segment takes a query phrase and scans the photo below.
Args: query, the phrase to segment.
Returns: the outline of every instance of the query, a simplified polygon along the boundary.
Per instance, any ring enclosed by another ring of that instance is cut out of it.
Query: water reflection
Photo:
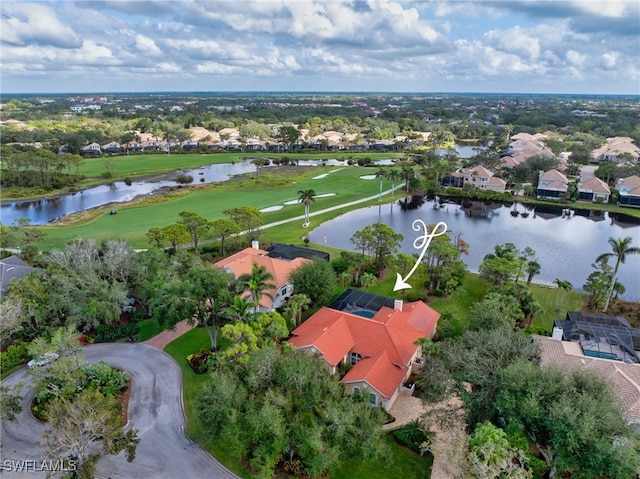
[[[469,255],[462,257],[472,271],[477,271],[485,255],[492,252],[495,245],[511,242],[520,248],[531,246],[537,253],[543,271],[534,281],[552,285],[555,278],[571,281],[575,289],[580,289],[593,269],[591,266],[597,256],[610,251],[609,238],[633,236],[635,245],[640,245],[640,219],[619,213],[598,212],[594,210],[548,206],[503,205],[495,203],[483,204],[476,202],[437,201],[429,200],[417,208],[402,207],[405,202],[410,205],[414,199],[397,200],[396,205],[385,205],[359,209],[327,222],[310,233],[310,240],[322,245],[325,233],[328,246],[354,251],[350,239],[354,232],[376,222],[383,222],[404,236],[402,251],[408,254],[416,253],[411,244],[416,234],[410,229],[414,219],[421,219],[427,224],[434,224],[440,221],[445,221],[453,234],[460,234],[470,245]],[[626,288],[623,298],[636,301],[640,300],[640,255],[629,256],[619,271],[619,279]],[[519,215],[510,214],[515,209]]]

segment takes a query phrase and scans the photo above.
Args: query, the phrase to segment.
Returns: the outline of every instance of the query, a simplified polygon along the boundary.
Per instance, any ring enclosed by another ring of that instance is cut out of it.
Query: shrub
[[[5,351],[0,354],[0,372],[4,373],[20,365],[25,364],[31,357],[28,352],[27,343],[21,342],[21,341],[9,346]]]
[[[136,341],[139,333],[139,327],[137,323],[129,323],[125,325],[114,326],[103,324],[99,325],[96,329],[96,331],[93,337],[96,342],[114,342],[121,339],[127,339],[127,341],[134,342]]]
[[[201,349],[190,355],[186,358],[188,363],[196,374],[203,374],[208,372],[209,358],[214,355],[214,352],[209,349]]]
[[[409,423],[394,431],[393,434],[396,440],[403,445],[413,451],[419,454],[421,453],[420,449],[420,445],[425,442],[430,438],[431,434],[430,432],[424,430],[420,420],[417,419]]]
[[[105,179],[109,179],[113,178],[113,173],[110,171],[105,171],[101,173],[101,176]]]
[[[192,176],[184,174],[180,174],[175,180],[177,183],[182,184],[188,184],[192,183],[194,179]]]

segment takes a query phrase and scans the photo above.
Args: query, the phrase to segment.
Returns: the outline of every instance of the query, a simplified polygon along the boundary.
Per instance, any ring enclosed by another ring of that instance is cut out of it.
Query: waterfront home
[[[618,206],[640,207],[640,177],[636,175],[624,178],[619,178],[616,183],[616,188],[619,194],[618,201]]]
[[[398,300],[360,291],[349,290],[328,307],[323,307],[293,331],[289,343],[305,353],[321,357],[332,373],[344,372],[341,381],[349,392],[363,395],[371,406],[380,406],[389,411],[399,394],[413,394],[414,384],[406,382],[416,373],[424,362],[418,340],[422,338],[431,338],[435,333],[440,314],[421,301],[404,304]]]
[[[555,169],[553,169],[548,171],[539,173],[539,178],[537,190],[537,198],[542,199],[564,199],[567,193],[569,181],[566,176]]]
[[[607,203],[611,194],[610,189],[606,182],[596,177],[594,177],[586,181],[579,183],[578,188],[579,200],[588,200],[594,202],[598,201],[599,202]]]

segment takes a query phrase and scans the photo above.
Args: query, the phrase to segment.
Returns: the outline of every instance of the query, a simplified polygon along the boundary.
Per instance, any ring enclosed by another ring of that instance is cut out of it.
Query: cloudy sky
[[[226,0],[204,1],[106,0],[25,2],[1,1],[0,49],[1,91],[7,93],[25,92],[212,91],[323,91],[601,93],[640,94],[640,2],[607,0],[486,1],[290,0]]]

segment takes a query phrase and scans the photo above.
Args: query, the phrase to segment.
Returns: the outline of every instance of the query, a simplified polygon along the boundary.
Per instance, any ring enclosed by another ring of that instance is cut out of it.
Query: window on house
[[[282,296],[286,296],[287,294],[287,286],[285,286],[283,287],[281,292]]]
[[[351,365],[355,365],[362,357],[361,355],[355,352],[351,352],[350,355],[350,361]]]
[[[372,393],[370,395],[370,405],[372,406],[376,406],[377,404],[377,398],[376,394]]]
[[[354,394],[358,394],[360,393],[360,389],[356,387],[354,387],[353,392]]]

